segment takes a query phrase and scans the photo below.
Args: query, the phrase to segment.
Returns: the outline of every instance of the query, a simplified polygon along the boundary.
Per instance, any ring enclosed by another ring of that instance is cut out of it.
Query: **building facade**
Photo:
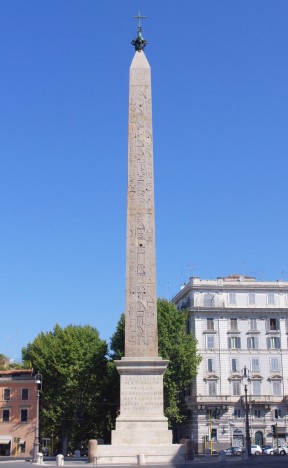
[[[274,444],[288,440],[288,383],[287,379],[288,359],[288,282],[281,281],[271,282],[264,282],[242,275],[233,275],[213,280],[203,280],[197,277],[192,277],[172,300],[180,311],[184,309],[189,312],[187,327],[198,341],[198,352],[203,356],[198,372],[189,390],[185,391],[184,399],[187,412],[186,426],[182,430],[182,437],[193,437],[196,451],[200,453],[208,449],[219,450],[231,445],[245,446],[245,437],[247,436],[246,411],[249,417],[249,431],[252,444]],[[245,398],[243,374],[245,370],[248,377],[245,381],[247,392],[247,405]]]
[[[37,392],[38,388],[32,370],[20,370],[0,370],[0,456],[16,456],[31,457],[33,454],[33,445],[35,437],[37,406]]]

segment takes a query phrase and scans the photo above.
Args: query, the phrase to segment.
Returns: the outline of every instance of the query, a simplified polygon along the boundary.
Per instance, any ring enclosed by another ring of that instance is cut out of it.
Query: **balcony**
[[[185,397],[185,401],[187,404],[204,405],[209,405],[219,404],[226,405],[230,404],[233,400],[235,403],[235,399],[232,400],[231,396],[229,395],[211,395],[207,396],[189,396]]]
[[[186,404],[199,406],[201,405],[205,406],[214,405],[228,405],[235,404],[240,401],[245,406],[245,396],[217,395],[199,395],[197,396],[186,396],[184,400]],[[268,408],[271,404],[278,404],[284,401],[288,406],[288,395],[283,398],[283,396],[261,395],[248,396],[248,404],[251,406],[260,405]]]
[[[282,396],[264,395],[249,395],[248,397],[248,401],[249,405],[268,405],[271,403],[279,403],[283,401],[283,397]],[[241,402],[244,406],[245,404],[245,396],[241,396]]]

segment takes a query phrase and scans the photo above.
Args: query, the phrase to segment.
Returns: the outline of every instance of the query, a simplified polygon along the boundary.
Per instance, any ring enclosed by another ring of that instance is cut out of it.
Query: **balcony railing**
[[[208,405],[209,403],[214,404],[218,402],[218,403],[227,404],[231,402],[231,401],[235,401],[235,396],[234,398],[229,395],[214,395],[208,396],[189,396],[185,397],[185,402],[188,403],[196,404],[200,405],[203,404]]]
[[[221,404],[226,404],[235,403],[240,401],[243,404],[245,404],[245,396],[241,395],[242,396],[220,395],[200,395],[196,396],[185,396],[185,403],[189,404],[206,405],[218,403]],[[248,405],[266,405],[275,403],[279,403],[283,401],[288,404],[288,396],[282,397],[284,396],[262,395],[248,395]]]
[[[262,404],[277,403],[283,401],[283,397],[282,396],[264,395],[249,395],[248,398],[248,403],[252,405],[259,404],[264,405]],[[245,404],[245,396],[241,396],[241,403],[244,404]]]

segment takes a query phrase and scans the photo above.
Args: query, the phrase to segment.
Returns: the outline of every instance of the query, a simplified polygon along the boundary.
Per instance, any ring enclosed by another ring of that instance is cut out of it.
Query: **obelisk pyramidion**
[[[143,37],[140,23],[137,38],[131,42],[135,48],[135,54],[130,67],[129,102],[128,172],[127,228],[126,261],[126,303],[125,326],[125,357],[115,363],[120,374],[120,414],[116,422],[116,430],[112,432],[112,445],[147,445],[172,444],[172,434],[168,427],[167,419],[164,415],[163,402],[163,378],[168,362],[158,356],[155,242],[153,157],[151,81],[150,67],[143,50],[147,42]]]

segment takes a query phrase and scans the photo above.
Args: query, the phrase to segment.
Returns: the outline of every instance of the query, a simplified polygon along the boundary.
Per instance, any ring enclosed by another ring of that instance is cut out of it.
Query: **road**
[[[217,457],[210,458],[200,457],[195,457],[195,459],[186,463],[180,464],[146,465],[150,468],[159,468],[160,466],[164,468],[207,468],[221,468],[244,468],[261,467],[273,468],[275,467],[288,466],[288,456],[254,456],[247,460],[243,460],[239,457],[226,457],[226,461],[219,461]],[[0,468],[28,468],[31,464],[29,461],[8,459],[0,456]],[[79,461],[65,460],[64,467],[75,468],[84,468],[84,466],[88,464],[87,460]],[[56,467],[56,460],[52,460],[43,463],[43,465],[35,465],[35,468],[42,466],[43,468]],[[126,466],[132,467],[137,465],[124,465],[117,465],[121,468]],[[109,468],[111,467],[108,465],[100,465]],[[117,466],[113,464],[112,468],[117,468]],[[97,465],[89,465],[93,467]]]

